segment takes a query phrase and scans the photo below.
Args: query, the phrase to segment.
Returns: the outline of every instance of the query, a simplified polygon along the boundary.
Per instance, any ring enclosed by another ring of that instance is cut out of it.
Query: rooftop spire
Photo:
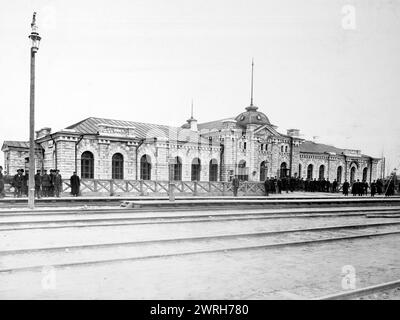
[[[247,107],[246,108],[247,111],[255,111],[259,108],[253,105],[253,88],[254,70],[254,59],[252,59],[252,63],[251,76],[251,98],[250,105]]]
[[[253,106],[253,83],[254,67],[254,58],[252,58],[252,64],[251,79],[251,101],[250,106]]]
[[[191,119],[193,119],[193,99],[192,97],[191,106]]]

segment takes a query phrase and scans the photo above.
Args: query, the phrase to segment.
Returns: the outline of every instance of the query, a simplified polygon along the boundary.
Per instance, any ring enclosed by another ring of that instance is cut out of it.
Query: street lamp
[[[32,31],[29,37],[31,40],[31,55],[30,78],[30,115],[29,146],[30,146],[29,153],[29,190],[28,205],[30,209],[34,209],[34,195],[35,187],[34,182],[35,160],[35,151],[34,128],[34,118],[35,114],[34,109],[35,78],[35,55],[39,48],[39,44],[41,39],[37,30],[36,19],[36,12],[34,12],[32,21],[31,26]]]

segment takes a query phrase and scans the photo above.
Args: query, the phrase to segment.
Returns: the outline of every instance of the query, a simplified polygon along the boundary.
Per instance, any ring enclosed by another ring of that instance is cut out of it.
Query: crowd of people
[[[34,176],[34,194],[35,198],[50,197],[59,197],[62,192],[62,177],[59,169],[51,169],[48,174],[46,169],[38,170]],[[29,170],[18,169],[17,172],[10,181],[10,185],[14,190],[14,197],[19,198],[24,196],[28,196],[29,190],[28,191],[29,179]],[[71,185],[71,194],[78,197],[80,189],[80,180],[75,171],[70,179]],[[5,197],[5,192],[4,187],[5,183],[4,180],[3,169],[0,165],[0,197]]]
[[[306,192],[319,192],[334,193],[341,192],[346,196],[348,196],[350,189],[353,196],[363,196],[368,194],[368,191],[372,197],[378,194],[385,194],[385,196],[390,196],[394,195],[395,189],[394,179],[389,179],[385,184],[381,179],[375,180],[369,184],[367,181],[354,181],[351,186],[347,179],[341,186],[335,178],[332,182],[328,179],[307,179],[291,177],[286,177],[280,178],[274,177],[272,178],[267,178],[264,182],[265,194],[269,195],[270,193],[275,194],[285,192],[303,191]]]

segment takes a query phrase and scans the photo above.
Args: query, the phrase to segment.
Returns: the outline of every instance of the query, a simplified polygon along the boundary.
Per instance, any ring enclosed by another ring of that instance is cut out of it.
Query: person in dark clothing
[[[264,182],[265,195],[268,196],[269,196],[270,186],[269,178],[266,178],[266,180]]]
[[[53,180],[54,192],[56,197],[60,197],[60,193],[62,190],[62,177],[59,172],[60,172],[59,170],[55,170],[54,177],[53,175]]]
[[[4,185],[4,177],[2,172],[4,167],[0,166],[0,198],[3,198],[5,196]]]
[[[358,182],[356,181],[354,181],[352,185],[351,189],[353,196],[356,196],[358,193]]]
[[[290,192],[294,192],[295,189],[298,184],[295,178],[290,177],[289,180],[289,188]]]
[[[371,193],[371,197],[374,197],[376,193],[377,189],[375,180],[371,183],[370,187]]]
[[[345,182],[343,184],[343,194],[346,196],[348,196],[350,184],[349,183],[346,179]]]
[[[47,170],[44,170],[44,173],[42,177],[42,186],[43,196],[45,197],[49,197],[50,195],[49,190],[50,192],[51,183],[51,179],[49,175],[47,174]]]
[[[380,196],[382,194],[383,190],[383,183],[381,179],[378,179],[376,183],[377,188],[377,192]]]
[[[29,180],[29,171],[26,171],[23,177],[23,184],[22,193],[26,196],[28,196],[28,192],[29,192],[28,188]]]
[[[240,183],[239,179],[235,176],[232,180],[232,183],[233,193],[236,198],[238,194],[238,191]]]
[[[270,180],[270,184],[271,190],[273,194],[276,194],[277,190],[277,181],[276,177]]]
[[[326,186],[325,191],[329,193],[331,188],[331,184],[329,179],[327,179],[326,182]]]
[[[35,185],[35,197],[37,198],[41,198],[42,194],[42,181],[41,170],[37,170],[37,172],[34,177]]]
[[[364,194],[364,183],[363,181],[359,181],[358,179],[358,194],[359,196],[363,196]]]
[[[309,191],[309,181],[307,178],[304,182],[304,191],[307,192]]]
[[[369,188],[368,182],[364,181],[363,184],[363,191],[366,197],[368,194],[368,186]]]
[[[55,170],[51,169],[50,172],[49,176],[50,178],[50,184],[48,192],[50,197],[54,197],[55,195],[54,179],[55,175]]]
[[[80,183],[80,179],[77,175],[76,172],[73,172],[73,174],[70,179],[71,190],[71,194],[74,196],[78,196],[79,195]]]
[[[23,170],[22,169],[18,169],[16,174],[13,179],[12,185],[14,188],[14,197],[21,197],[22,193],[23,182],[24,178],[22,174]]]
[[[282,188],[282,180],[279,178],[277,181],[277,191],[280,195],[281,194]]]
[[[332,184],[332,193],[336,193],[337,192],[337,188],[338,184],[335,178]]]

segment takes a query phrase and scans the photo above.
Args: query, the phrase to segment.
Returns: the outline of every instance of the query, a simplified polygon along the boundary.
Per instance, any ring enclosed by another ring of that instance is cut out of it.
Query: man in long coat
[[[37,172],[34,177],[35,185],[35,197],[40,198],[41,196],[42,183],[42,179],[41,170],[37,170]]]
[[[236,197],[238,193],[239,184],[240,184],[239,180],[236,176],[232,179],[232,183],[233,193],[235,197]]]
[[[71,189],[71,194],[74,196],[78,196],[79,194],[80,184],[80,180],[79,176],[77,176],[76,172],[73,172],[73,174],[70,179]]]
[[[371,183],[370,187],[371,193],[371,197],[374,197],[376,193],[377,189],[375,180]]]
[[[4,187],[4,177],[2,172],[3,168],[4,167],[0,166],[0,198],[4,197],[5,196]]]
[[[42,184],[43,196],[45,197],[49,197],[50,195],[51,181],[51,177],[47,174],[47,170],[44,170],[44,173],[42,177]]]
[[[56,197],[60,197],[60,193],[62,190],[62,177],[59,172],[60,172],[59,170],[55,170],[55,173],[53,177],[53,182],[55,195]]]
[[[266,178],[265,182],[264,180],[265,195],[268,196],[269,196],[270,186],[269,178]]]
[[[18,169],[16,174],[13,179],[12,185],[14,188],[14,197],[21,197],[22,193],[22,189],[24,180],[24,178],[22,174],[23,170],[22,169]]]
[[[345,182],[343,184],[343,194],[346,196],[348,196],[349,189],[350,185],[348,181],[346,179]]]
[[[332,184],[332,193],[336,193],[337,192],[337,188],[338,184],[335,178]]]

